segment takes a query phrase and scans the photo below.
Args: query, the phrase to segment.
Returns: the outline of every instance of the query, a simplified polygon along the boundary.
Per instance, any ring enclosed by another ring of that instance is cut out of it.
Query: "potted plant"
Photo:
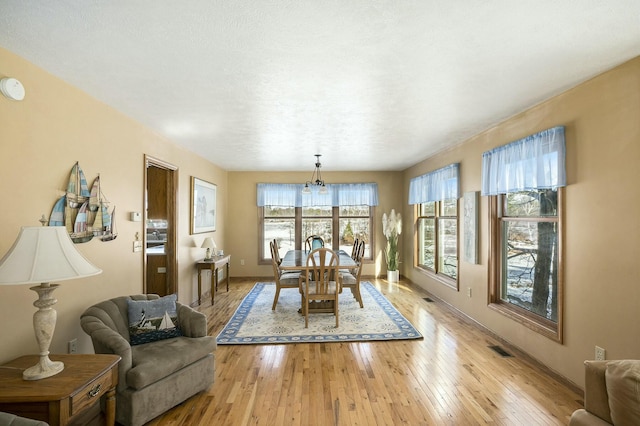
[[[398,268],[399,264],[398,237],[401,233],[402,229],[402,222],[400,214],[396,214],[394,209],[392,209],[389,215],[384,212],[382,219],[383,233],[387,239],[387,244],[384,252],[387,265],[387,280],[390,282],[397,282],[399,278],[399,272]]]

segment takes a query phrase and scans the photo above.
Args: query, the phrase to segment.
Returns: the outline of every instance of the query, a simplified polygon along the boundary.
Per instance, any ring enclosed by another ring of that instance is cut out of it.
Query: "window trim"
[[[455,279],[441,272],[437,272],[438,261],[437,256],[434,262],[436,269],[432,269],[427,267],[422,266],[419,262],[420,250],[419,222],[422,217],[428,217],[420,215],[421,204],[426,203],[414,204],[414,211],[415,218],[414,229],[414,269],[423,274],[439,282],[449,288],[456,291],[460,291],[460,265],[459,261],[460,257],[460,201],[459,197],[456,201],[456,258],[458,259],[457,268],[457,273]],[[433,216],[435,223],[435,245],[437,254],[439,243],[438,221],[441,215],[441,204],[444,200],[439,201],[431,201],[435,204],[435,216]],[[444,217],[449,218],[452,216],[441,216]]]
[[[502,222],[501,217],[500,195],[489,196],[489,248],[488,271],[489,284],[488,289],[488,307],[493,310],[550,339],[562,344],[564,336],[564,299],[565,295],[564,280],[564,188],[559,186],[558,191],[557,215],[558,233],[558,277],[557,290],[558,294],[557,307],[557,323],[510,303],[501,300],[502,245],[501,226]],[[536,221],[535,217],[521,219]]]

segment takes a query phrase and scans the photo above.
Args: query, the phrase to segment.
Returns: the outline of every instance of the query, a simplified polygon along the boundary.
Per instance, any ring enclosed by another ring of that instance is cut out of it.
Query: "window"
[[[563,295],[562,246],[563,188],[566,184],[564,127],[555,127],[484,153],[483,158],[483,171],[482,194],[490,196],[490,233],[489,298],[491,307],[543,335],[562,342]]]
[[[416,204],[416,225],[417,229],[415,241],[416,251],[415,266],[422,270],[435,274],[443,283],[457,290],[458,286],[458,207],[459,187],[458,182],[459,164],[456,163],[426,174],[413,178],[410,183],[409,194],[409,204]]]
[[[372,259],[371,243],[372,235],[371,233],[373,216],[373,209],[367,206],[342,206],[338,208],[338,214],[339,248],[348,252],[352,249],[355,239],[365,242],[365,247],[364,258],[368,259]]]
[[[372,252],[373,236],[371,232],[374,212],[374,208],[367,206],[317,207],[287,207],[265,206],[260,208],[261,212],[260,238],[263,243],[261,246],[260,263],[270,262],[270,255],[269,242],[276,239],[281,257],[285,255],[288,250],[303,249],[304,240],[310,235],[319,235],[324,239],[326,247],[336,250],[341,249],[350,254],[356,238],[365,241],[365,259],[372,260]]]
[[[262,252],[270,259],[270,250],[269,243],[275,239],[279,249],[280,256],[283,257],[287,251],[295,248],[295,208],[291,207],[266,206],[262,209],[264,218],[262,227],[263,239]]]
[[[545,335],[559,339],[559,323],[562,294],[562,276],[559,272],[560,256],[560,217],[562,189],[544,189],[509,193],[494,197],[491,208],[492,230],[491,236],[494,261],[491,266],[491,302],[495,308]]]
[[[444,283],[457,289],[458,243],[458,211],[457,200],[445,200],[436,202],[424,203],[417,205],[417,244],[418,248],[417,267],[432,272],[445,278]]]
[[[333,228],[332,211],[334,209],[330,206],[319,206],[315,207],[302,207],[302,235],[301,237],[304,242],[308,236],[315,235],[319,235],[324,241],[326,249],[327,248],[333,249],[332,239],[333,233]]]
[[[259,228],[260,236],[259,263],[270,263],[269,241],[276,239],[281,257],[290,249],[301,249],[305,239],[310,235],[319,235],[325,240],[325,246],[335,250],[340,249],[350,252],[356,239],[365,241],[365,258],[372,259],[374,209],[378,202],[377,183],[327,184],[328,194],[320,194],[312,189],[312,194],[302,194],[303,185],[295,184],[260,183],[257,187],[257,204],[259,208]]]

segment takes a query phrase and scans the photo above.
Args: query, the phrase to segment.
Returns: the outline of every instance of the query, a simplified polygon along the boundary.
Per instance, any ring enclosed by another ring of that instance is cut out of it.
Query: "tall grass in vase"
[[[393,281],[397,280],[398,274],[399,259],[398,242],[398,237],[401,233],[402,229],[402,224],[401,215],[396,213],[393,208],[388,216],[385,212],[382,218],[383,233],[387,239],[387,244],[384,252],[387,265],[388,279],[389,281]],[[390,275],[389,272],[393,272]]]

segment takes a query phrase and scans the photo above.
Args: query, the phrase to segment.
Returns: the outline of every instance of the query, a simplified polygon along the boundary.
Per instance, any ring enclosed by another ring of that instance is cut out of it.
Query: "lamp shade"
[[[201,248],[207,248],[214,249],[218,247],[212,237],[206,237],[203,242],[201,246]]]
[[[60,281],[95,275],[103,272],[87,260],[75,247],[69,236],[65,227],[59,226],[49,227],[42,226],[38,227],[22,227],[17,239],[11,248],[0,262],[0,285],[11,285]]]

